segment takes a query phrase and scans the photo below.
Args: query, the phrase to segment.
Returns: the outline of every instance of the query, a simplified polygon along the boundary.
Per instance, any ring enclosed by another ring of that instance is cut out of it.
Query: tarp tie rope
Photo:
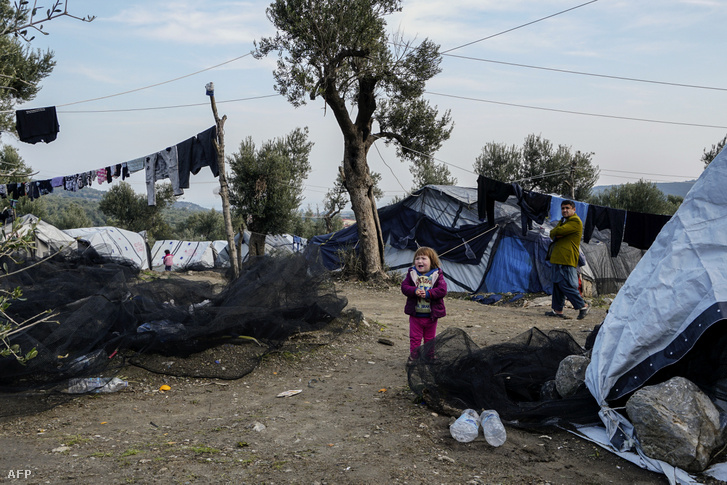
[[[479,234],[460,244],[438,255],[441,257],[455,250],[464,245],[468,245],[468,243],[482,236],[483,236],[499,227],[498,223],[496,225]],[[470,250],[468,246],[469,252],[473,252]],[[468,257],[471,256],[467,252]],[[473,257],[469,259],[474,259]]]

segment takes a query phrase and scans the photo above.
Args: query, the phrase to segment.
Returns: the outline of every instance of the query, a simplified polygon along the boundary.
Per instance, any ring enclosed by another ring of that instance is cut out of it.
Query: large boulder
[[[647,386],[635,392],[626,404],[626,410],[635,430],[642,449],[647,456],[658,459],[690,472],[701,472],[708,466],[713,450],[722,445],[719,412],[707,396],[692,382],[682,377],[675,377],[659,385]]]
[[[587,357],[580,355],[569,355],[560,362],[555,378],[555,383],[558,394],[563,397],[568,397],[574,395],[580,387],[584,384],[586,371],[590,361]]]

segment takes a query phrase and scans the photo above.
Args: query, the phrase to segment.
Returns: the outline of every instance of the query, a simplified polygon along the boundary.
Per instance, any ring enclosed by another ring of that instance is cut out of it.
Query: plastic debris
[[[288,397],[296,395],[302,392],[302,389],[298,389],[296,390],[290,390],[284,391],[278,394],[276,397]]]

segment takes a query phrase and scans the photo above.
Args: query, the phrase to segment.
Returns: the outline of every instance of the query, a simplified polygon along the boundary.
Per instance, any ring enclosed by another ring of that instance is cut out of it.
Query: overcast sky
[[[440,45],[444,54],[441,73],[427,84],[427,98],[442,111],[450,109],[455,125],[452,136],[434,157],[448,165],[459,186],[477,186],[472,164],[488,141],[520,146],[527,135],[535,134],[576,151],[593,152],[593,162],[602,169],[598,186],[646,180],[662,182],[696,179],[702,171],[701,154],[727,135],[727,78],[724,49],[727,44],[727,4],[716,0],[599,0],[594,2],[554,0],[403,0],[403,11],[387,20],[390,29],[417,43],[427,37]],[[264,13],[269,1],[125,1],[67,0],[71,13],[98,16],[91,24],[63,18],[46,23],[47,36],[36,36],[32,47],[54,50],[57,64],[36,99],[17,108],[57,106],[61,131],[54,143],[30,145],[3,134],[1,141],[14,145],[41,179],[91,170],[143,156],[179,142],[215,124],[203,85],[213,80],[220,115],[226,115],[225,138],[227,154],[236,151],[244,138],[252,137],[256,144],[287,134],[297,127],[308,127],[314,146],[311,156],[312,170],[306,184],[304,205],[318,206],[335,178],[343,153],[343,139],[333,117],[320,99],[296,109],[275,93],[272,73],[276,57],[256,61],[250,54],[255,39],[275,34]],[[370,167],[383,175],[384,203],[412,188],[410,169],[380,142],[369,152]],[[217,183],[205,170],[194,178],[182,199],[206,207],[221,207],[213,189]],[[142,172],[127,179],[138,193],[145,192]]]

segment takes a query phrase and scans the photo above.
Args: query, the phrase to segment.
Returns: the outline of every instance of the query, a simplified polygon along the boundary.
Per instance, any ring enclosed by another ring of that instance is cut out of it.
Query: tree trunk
[[[228,251],[233,272],[234,278],[238,278],[240,273],[237,258],[237,253],[234,241],[234,234],[232,226],[232,222],[229,199],[229,191],[226,176],[224,148],[224,124],[226,120],[226,115],[221,119],[219,118],[213,91],[209,95],[217,130],[217,139],[212,139],[217,151],[219,173],[220,193],[222,201],[222,209],[228,245]]]
[[[252,257],[265,255],[265,234],[254,232],[251,231],[248,254]]]
[[[362,260],[363,269],[366,277],[370,279],[383,275],[383,240],[376,210],[375,199],[372,195],[373,185],[366,158],[367,151],[365,142],[354,136],[345,140],[344,171],[345,179],[357,225],[359,240],[358,247]]]

